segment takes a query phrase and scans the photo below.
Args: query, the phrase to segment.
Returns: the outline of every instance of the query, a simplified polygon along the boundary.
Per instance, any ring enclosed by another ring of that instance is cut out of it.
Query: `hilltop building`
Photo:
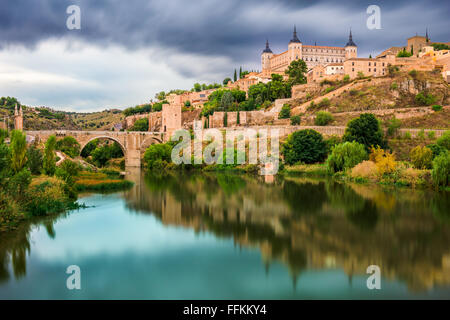
[[[342,63],[348,59],[357,57],[357,45],[354,43],[351,30],[350,30],[348,42],[344,47],[305,45],[300,40],[297,35],[296,27],[294,26],[293,36],[288,45],[288,50],[278,54],[274,54],[270,48],[268,40],[266,42],[266,46],[261,55],[262,74],[269,76],[273,73],[279,73],[283,74],[293,60],[304,59],[309,70],[318,65],[324,65],[334,63]]]

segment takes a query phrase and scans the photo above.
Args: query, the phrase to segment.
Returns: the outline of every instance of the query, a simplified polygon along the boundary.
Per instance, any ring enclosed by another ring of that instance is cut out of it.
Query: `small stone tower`
[[[266,40],[266,47],[263,51],[261,55],[261,61],[262,71],[266,71],[271,69],[271,67],[270,60],[273,55],[273,53],[270,48],[268,40]]]
[[[297,35],[296,26],[294,25],[293,37],[290,41],[288,45],[288,51],[289,63],[295,60],[302,59],[302,43],[299,39]]]
[[[23,130],[23,114],[22,107],[23,106],[19,105],[19,110],[17,107],[17,103],[15,106],[14,121],[16,131],[17,130]]]
[[[350,28],[349,39],[345,47],[345,57],[346,59],[355,58],[357,57],[357,47],[355,43],[353,42],[351,29]]]

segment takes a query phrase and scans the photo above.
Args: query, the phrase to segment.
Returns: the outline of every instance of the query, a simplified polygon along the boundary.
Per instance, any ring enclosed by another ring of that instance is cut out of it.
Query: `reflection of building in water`
[[[378,264],[383,271],[383,277],[405,281],[411,290],[422,290],[439,285],[450,285],[450,225],[441,224],[430,213],[430,198],[410,190],[387,193],[380,189],[357,185],[354,189],[340,184],[323,182],[304,178],[275,178],[274,184],[265,184],[262,177],[255,179],[245,176],[219,175],[202,175],[201,179],[173,176],[147,178],[138,191],[128,193],[127,205],[138,211],[154,213],[164,224],[189,227],[197,231],[206,230],[220,237],[232,237],[238,246],[257,248],[261,252],[264,265],[268,271],[273,260],[283,261],[289,269],[295,283],[297,276],[306,269],[341,268],[347,273],[350,282],[353,275],[366,275],[367,265]]]

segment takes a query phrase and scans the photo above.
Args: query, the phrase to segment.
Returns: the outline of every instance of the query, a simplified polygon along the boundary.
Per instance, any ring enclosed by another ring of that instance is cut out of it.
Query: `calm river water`
[[[384,189],[376,186],[346,185],[327,180],[291,176],[268,179],[261,177],[216,173],[151,175],[134,172],[129,177],[137,183],[132,190],[107,195],[97,194],[85,195],[78,200],[89,208],[21,225],[19,230],[0,236],[0,299],[319,299],[450,298],[450,194],[400,189]],[[379,265],[381,272],[381,290],[369,290],[366,285],[367,277],[366,270],[369,265]],[[66,268],[75,264],[81,269],[81,290],[68,290]]]

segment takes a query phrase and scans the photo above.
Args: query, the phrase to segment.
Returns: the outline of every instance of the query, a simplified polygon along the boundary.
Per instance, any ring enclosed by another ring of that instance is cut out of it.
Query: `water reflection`
[[[342,269],[347,274],[349,282],[357,275],[365,276],[366,267],[372,264],[380,265],[384,278],[405,282],[410,291],[421,292],[441,286],[450,287],[450,203],[448,194],[406,189],[384,189],[380,187],[360,185],[346,185],[329,180],[312,179],[298,176],[278,177],[268,180],[263,177],[218,173],[194,174],[190,173],[144,174],[139,171],[132,171],[128,177],[136,182],[135,188],[123,193],[128,211],[155,216],[163,225],[183,227],[198,232],[208,231],[217,238],[232,239],[237,247],[255,248],[260,252],[267,274],[275,262],[281,262],[288,269],[295,289],[298,277],[307,270]],[[24,222],[16,231],[0,235],[0,283],[12,278],[19,279],[27,274],[27,257],[30,253],[30,233],[34,226],[43,225],[50,239],[59,240],[53,225],[59,219],[68,219],[68,214]]]
[[[405,282],[411,291],[421,291],[430,289],[438,285],[450,286],[450,227],[449,210],[450,206],[448,194],[407,189],[384,189],[380,187],[354,184],[346,185],[329,180],[318,180],[301,177],[276,177],[272,183],[264,183],[264,178],[229,174],[199,174],[173,173],[161,175],[149,174],[142,176],[138,172],[134,179],[139,182],[137,187],[126,194],[127,205],[131,209],[139,212],[157,215],[163,224],[189,227],[197,231],[208,231],[219,237],[232,238],[238,246],[257,247],[261,252],[267,269],[274,260],[283,262],[287,266],[294,281],[301,272],[306,269],[343,268],[351,281],[352,275],[365,275],[367,266],[374,264],[379,265],[385,277]]]

